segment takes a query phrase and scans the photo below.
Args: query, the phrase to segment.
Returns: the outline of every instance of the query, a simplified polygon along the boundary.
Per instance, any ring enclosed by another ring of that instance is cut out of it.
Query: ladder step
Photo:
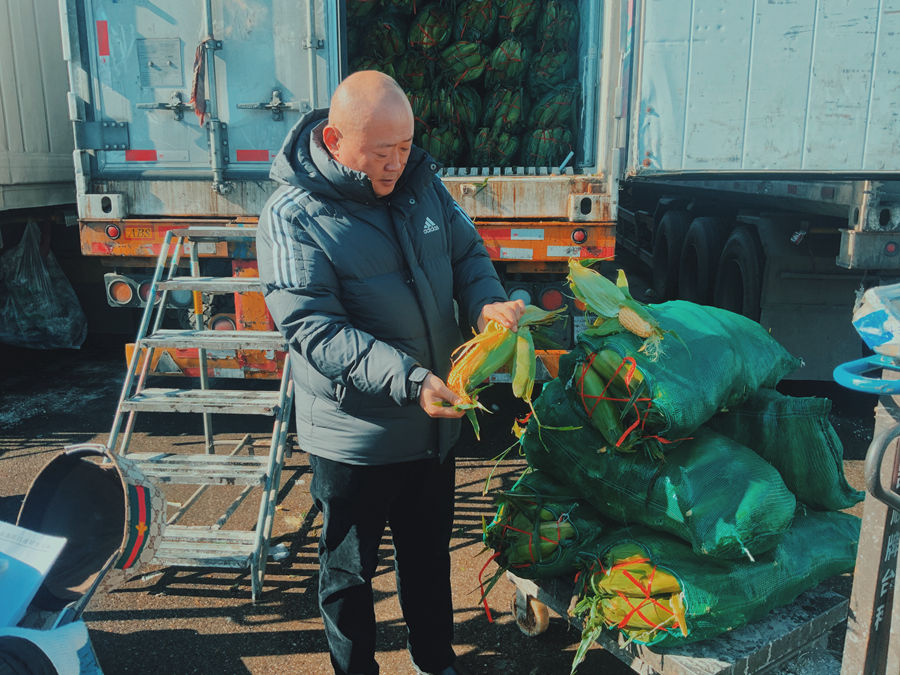
[[[212,293],[250,292],[262,292],[261,282],[258,277],[203,277],[179,276],[172,279],[159,281],[158,286],[159,290],[194,290]]]
[[[136,464],[145,474],[161,483],[201,485],[256,485],[264,482],[269,457],[264,456],[238,456],[194,455],[163,453],[129,453],[125,456]]]
[[[283,336],[277,331],[229,330],[191,330],[161,329],[141,340],[141,346],[186,348],[201,347],[216,349],[245,349],[286,350],[287,346]]]
[[[214,530],[206,526],[181,526],[174,525],[166,527],[152,563],[159,564],[193,567],[209,567],[248,568],[255,551],[256,533],[251,531]]]
[[[173,236],[181,236],[192,241],[212,241],[254,239],[257,231],[257,227],[225,227],[203,226],[196,226],[173,230]]]
[[[128,411],[213,413],[232,414],[251,414],[272,416],[278,413],[279,394],[277,391],[255,391],[233,390],[148,388],[122,402],[122,409]]]

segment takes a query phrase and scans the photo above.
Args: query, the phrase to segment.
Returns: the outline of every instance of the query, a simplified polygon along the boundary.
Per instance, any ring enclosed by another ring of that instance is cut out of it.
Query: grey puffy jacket
[[[267,305],[278,327],[288,340],[294,381],[298,440],[304,451],[351,464],[385,464],[447,454],[459,435],[459,421],[430,419],[416,403],[407,402],[406,377],[417,363],[446,379],[451,351],[463,341],[454,313],[454,298],[461,314],[473,327],[484,305],[507,297],[473,223],[453,200],[436,175],[437,163],[416,146],[392,195],[377,199],[366,176],[334,161],[321,142],[321,130],[328,111],[319,109],[303,116],[288,135],[269,176],[282,184],[268,201],[261,214],[257,238],[257,257]]]

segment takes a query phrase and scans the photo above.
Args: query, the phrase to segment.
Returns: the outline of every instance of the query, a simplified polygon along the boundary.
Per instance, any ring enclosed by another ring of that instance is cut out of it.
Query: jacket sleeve
[[[413,358],[390,345],[353,326],[341,301],[339,279],[333,264],[302,222],[311,217],[306,211],[282,200],[272,200],[260,219],[256,242],[258,267],[267,306],[278,328],[288,341],[290,348],[298,352],[314,369],[333,382],[351,386],[365,394],[390,396],[399,406],[406,403],[406,375],[417,364]]]
[[[474,223],[449,193],[441,181],[436,177],[437,189],[441,199],[447,219],[451,248],[451,260],[453,271],[454,295],[460,306],[461,315],[465,316],[471,326],[475,327],[483,306],[489,303],[507,301],[508,297],[500,281],[482,240],[475,227]]]

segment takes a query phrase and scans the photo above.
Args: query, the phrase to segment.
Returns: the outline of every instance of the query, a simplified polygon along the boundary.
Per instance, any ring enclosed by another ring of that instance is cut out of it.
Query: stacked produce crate
[[[572,159],[577,135],[580,87],[577,78],[579,15],[577,0],[458,0],[422,4],[413,0],[349,0],[347,5],[350,71],[375,69],[393,76],[408,93],[416,119],[415,142],[446,166],[503,167],[512,166],[557,167]]]

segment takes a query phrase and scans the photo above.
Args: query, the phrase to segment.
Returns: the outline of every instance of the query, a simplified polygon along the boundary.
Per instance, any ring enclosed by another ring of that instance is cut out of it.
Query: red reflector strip
[[[148,150],[125,150],[125,157],[126,161],[157,161],[157,151],[152,149]]]
[[[236,161],[259,162],[269,162],[269,150],[239,149],[236,152]]]
[[[101,56],[109,56],[110,54],[109,48],[108,25],[107,21],[103,20],[96,21],[98,49],[98,54]]]

